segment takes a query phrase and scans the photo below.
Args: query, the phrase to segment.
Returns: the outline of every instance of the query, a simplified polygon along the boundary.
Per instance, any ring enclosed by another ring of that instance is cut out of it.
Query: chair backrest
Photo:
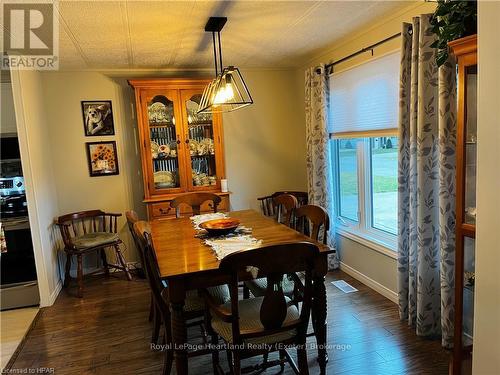
[[[62,237],[66,247],[73,247],[72,238],[80,236],[88,233],[99,232],[104,232],[117,233],[118,227],[118,218],[122,214],[107,213],[100,210],[87,210],[89,211],[76,212],[60,216],[55,220],[60,229]]]
[[[296,225],[295,229],[307,235],[316,241],[320,241],[320,234],[322,235],[321,241],[325,244],[327,243],[329,227],[330,227],[329,215],[323,207],[315,205],[304,205],[295,210]]]
[[[291,242],[275,245],[270,245],[250,250],[239,251],[228,255],[222,259],[219,266],[220,270],[231,277],[229,285],[231,300],[231,315],[233,343],[240,344],[247,338],[267,335],[281,332],[291,329],[297,329],[300,336],[304,341],[310,314],[312,294],[312,275],[315,257],[319,254],[318,246],[308,242]],[[239,322],[238,288],[239,278],[245,272],[251,272],[254,277],[262,277],[258,275],[267,275],[267,287],[260,310],[260,320],[266,331],[258,330],[241,332]],[[298,319],[283,324],[287,313],[288,304],[282,289],[283,275],[297,272],[304,272],[305,276],[304,283],[303,301]]]
[[[274,193],[273,192],[273,197],[283,194],[288,194],[293,195],[296,199],[297,197],[298,205],[299,207],[303,205],[309,204],[308,203],[308,194],[307,192],[299,191],[278,191]]]
[[[292,195],[297,199],[299,207],[308,204],[308,196],[307,192],[297,191],[278,191],[270,195],[257,198],[259,202],[263,215],[271,217],[277,217],[277,209],[273,201],[273,198],[282,194],[288,194]]]
[[[277,218],[278,222],[282,223],[290,227],[292,223],[292,216],[295,210],[298,206],[298,200],[293,195],[289,194],[281,194],[273,197],[273,201],[274,205],[277,209]]]
[[[127,221],[127,224],[135,245],[136,249],[139,254],[142,267],[145,268],[145,266],[143,250],[140,243],[139,244],[139,239],[136,232],[134,228],[134,224],[138,222],[139,218],[137,214],[134,210],[130,210],[125,212],[125,216]]]
[[[134,224],[134,230],[138,239],[139,246],[141,247],[141,252],[143,253],[147,280],[153,295],[153,299],[156,306],[163,312],[168,312],[168,307],[162,295],[164,288],[161,279],[160,272],[156,256],[151,239],[151,229],[149,223],[143,221],[139,221]]]
[[[180,210],[180,206],[183,204],[187,205],[191,207],[194,215],[200,215],[200,208],[203,203],[207,201],[211,201],[214,214],[217,212],[217,208],[221,201],[221,197],[215,194],[211,193],[203,192],[197,193],[192,193],[181,195],[172,200],[170,206],[176,209],[176,216],[177,218],[181,217]]]

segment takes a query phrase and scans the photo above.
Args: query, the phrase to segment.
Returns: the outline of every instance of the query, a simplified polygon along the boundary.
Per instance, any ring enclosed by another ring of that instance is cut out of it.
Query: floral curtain
[[[305,101],[306,123],[306,138],[307,152],[306,159],[307,169],[308,197],[309,203],[321,206],[325,208],[329,214],[330,218],[330,229],[329,233],[328,244],[331,248],[336,249],[335,242],[335,235],[332,188],[331,184],[332,180],[329,134],[328,112],[329,94],[328,75],[325,69],[324,65],[318,67],[307,69],[305,75]],[[338,268],[339,264],[338,256],[336,252],[329,257],[329,269],[333,269]]]
[[[418,336],[442,337],[442,346],[451,347],[453,338],[454,288],[455,223],[455,159],[456,131],[456,72],[454,56],[450,56],[445,65],[437,68],[435,49],[430,47],[435,37],[431,30],[429,15],[413,18],[413,25],[403,23],[402,35],[400,86],[399,149],[398,172],[399,186],[398,201],[398,280],[400,317],[416,328]]]

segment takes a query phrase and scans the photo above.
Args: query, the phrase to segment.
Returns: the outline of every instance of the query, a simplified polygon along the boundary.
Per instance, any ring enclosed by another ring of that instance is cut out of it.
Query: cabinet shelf
[[[175,126],[175,124],[171,123],[149,123],[149,126],[153,128],[174,128]]]

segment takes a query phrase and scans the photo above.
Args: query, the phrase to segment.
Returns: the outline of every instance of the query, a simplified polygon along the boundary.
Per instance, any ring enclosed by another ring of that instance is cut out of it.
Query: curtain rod
[[[366,52],[371,51],[373,56],[373,49],[387,42],[400,36],[401,36],[401,32],[397,33],[384,39],[360,50],[349,55],[345,57],[328,64],[325,65],[325,68],[327,71],[332,68],[336,65],[348,60],[358,55]],[[410,27],[409,31],[412,32],[412,28]]]

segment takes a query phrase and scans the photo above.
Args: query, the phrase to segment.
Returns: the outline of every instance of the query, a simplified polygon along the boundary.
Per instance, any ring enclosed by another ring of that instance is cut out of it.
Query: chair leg
[[[241,366],[240,353],[236,349],[233,355],[234,359],[233,360],[233,367],[234,375],[241,375]]]
[[[150,301],[150,307],[148,321],[151,322],[153,321],[154,315],[154,307],[155,309],[153,298],[153,296],[151,292]]]
[[[78,292],[78,297],[81,298],[83,297],[83,269],[82,258],[83,258],[82,254],[78,254],[77,257],[77,272]]]
[[[227,360],[229,367],[229,374],[234,374],[233,357],[232,351],[230,350],[226,350]]]
[[[243,298],[245,299],[249,299],[250,297],[250,291],[248,287],[244,284],[243,287]]]
[[[267,352],[263,354],[263,368],[266,368],[268,361],[269,352]]]
[[[297,350],[297,355],[298,361],[299,373],[302,375],[307,375],[309,374],[307,357],[307,353],[305,348],[300,348],[298,349]]]
[[[172,367],[174,359],[173,350],[171,346],[172,341],[171,339],[171,335],[169,332],[169,330],[167,322],[164,322],[165,329],[164,330],[166,348],[165,351],[164,360],[163,375],[169,375],[171,372]]]
[[[212,352],[211,350],[212,357],[212,361],[214,375],[219,373],[219,355],[218,351],[216,347],[218,343],[218,335],[214,333],[212,334],[211,335],[211,343],[213,347]]]
[[[65,273],[64,286],[65,288],[69,286],[71,278],[70,273],[72,256],[68,252],[66,255]]]
[[[285,350],[279,350],[280,366],[280,371],[283,372],[285,368],[285,363],[287,359],[286,358],[286,354]]]
[[[131,281],[132,279],[131,275],[128,269],[128,267],[118,244],[114,245],[114,246],[117,258],[117,259],[124,271],[128,280]]]
[[[109,276],[109,266],[107,261],[105,249],[101,249],[100,252],[101,259],[103,264],[104,272],[106,276]]]
[[[151,342],[155,344],[159,343],[158,342],[161,325],[161,314],[156,306],[154,306],[153,321],[153,325]]]

